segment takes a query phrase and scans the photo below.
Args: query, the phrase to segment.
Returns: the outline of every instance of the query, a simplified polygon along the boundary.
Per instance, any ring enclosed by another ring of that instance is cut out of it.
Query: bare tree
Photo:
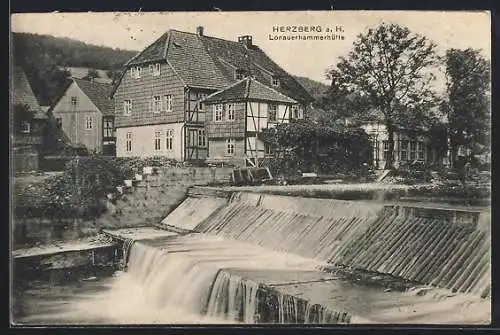
[[[430,68],[437,63],[437,57],[435,51],[436,45],[425,37],[411,32],[408,28],[393,24],[380,24],[376,29],[370,29],[365,33],[359,35],[347,57],[341,57],[335,68],[329,70],[328,75],[332,82],[332,86],[338,87],[346,96],[355,93],[362,97],[367,107],[359,109],[361,113],[368,111],[372,114],[376,111],[376,119],[387,127],[389,148],[386,166],[387,170],[393,167],[394,133],[399,129],[425,129],[434,119],[431,112],[437,101],[436,97],[432,89],[432,82],[436,79]]]

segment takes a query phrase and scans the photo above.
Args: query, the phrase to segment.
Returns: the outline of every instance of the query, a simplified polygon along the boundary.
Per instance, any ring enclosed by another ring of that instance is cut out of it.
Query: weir
[[[349,323],[478,324],[490,323],[490,218],[488,212],[421,207],[372,201],[347,201],[193,188],[186,199],[157,226],[103,231],[123,246],[123,268],[106,285],[106,291],[74,298],[56,317],[75,324],[117,324],[282,323],[345,324]]]
[[[175,223],[167,218],[164,222],[185,229],[242,241],[279,251],[291,253],[334,265],[392,275],[406,280],[490,298],[491,282],[490,246],[491,242],[489,224],[490,217],[488,212],[458,210],[447,208],[421,208],[414,205],[388,205],[372,201],[345,201],[333,199],[320,199],[272,195],[244,192],[236,192],[218,199],[218,206],[212,206],[209,214],[203,221],[197,216],[195,220],[186,215]],[[203,207],[202,202],[214,203],[213,196],[201,196],[198,191],[187,199],[196,198],[196,208]],[[172,212],[177,218],[190,211],[183,207],[181,213]]]

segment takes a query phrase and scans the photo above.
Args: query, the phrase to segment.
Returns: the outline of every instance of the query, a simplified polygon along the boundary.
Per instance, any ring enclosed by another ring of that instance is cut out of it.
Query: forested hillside
[[[110,79],[116,79],[120,74],[121,67],[138,52],[93,45],[67,38],[63,38],[46,35],[40,35],[28,33],[13,33],[11,43],[13,60],[14,64],[23,66],[35,94],[42,105],[48,105],[52,103],[64,86],[70,74],[65,68],[86,68],[104,70]],[[305,77],[295,76],[296,80],[317,100],[329,86]]]
[[[89,44],[72,39],[26,33],[13,33],[11,43],[13,60],[14,64],[23,66],[36,96],[42,105],[47,105],[51,103],[65,84],[69,73],[63,68],[68,67],[83,67],[97,69],[108,70],[108,77],[113,78],[123,65],[127,61],[136,54],[136,51],[123,50]]]
[[[326,90],[328,90],[329,86],[317,81],[311,79],[306,77],[294,76],[294,77],[312,96],[315,100],[317,100],[324,94]]]

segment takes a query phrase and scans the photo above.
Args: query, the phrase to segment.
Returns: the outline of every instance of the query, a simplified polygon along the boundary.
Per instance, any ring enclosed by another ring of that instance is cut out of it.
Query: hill
[[[13,33],[11,43],[12,55],[14,64],[23,66],[29,79],[35,94],[42,105],[47,105],[52,102],[65,82],[69,72],[64,68],[73,67],[98,69],[106,71],[110,79],[124,64],[138,52],[88,44],[73,39],[27,33]]]
[[[33,88],[33,90],[41,105],[50,105],[54,100],[70,75],[80,77],[89,69],[95,69],[103,82],[111,81],[118,76],[121,68],[129,59],[136,55],[136,51],[126,50],[94,45],[73,39],[27,33],[13,33],[11,43],[13,63],[23,67]],[[328,89],[328,85],[305,77],[293,76],[316,100]]]
[[[323,93],[327,90],[328,90],[329,86],[320,82],[311,79],[306,77],[297,76],[293,76],[312,96],[315,100],[322,96]]]

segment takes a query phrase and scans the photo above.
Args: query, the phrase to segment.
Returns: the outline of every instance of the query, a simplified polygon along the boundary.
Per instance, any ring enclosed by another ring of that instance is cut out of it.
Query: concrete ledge
[[[132,228],[113,229],[106,229],[101,231],[112,238],[117,239],[121,241],[130,240],[146,240],[165,237],[179,235],[175,232],[169,231],[164,229],[160,229],[153,227],[140,227],[136,228]]]
[[[13,250],[11,255],[16,259],[20,259],[33,257],[40,257],[54,255],[64,253],[75,252],[95,249],[110,248],[116,246],[116,244],[112,242],[103,242],[81,241],[75,242],[65,242],[58,245],[43,246],[30,248],[21,249]]]

